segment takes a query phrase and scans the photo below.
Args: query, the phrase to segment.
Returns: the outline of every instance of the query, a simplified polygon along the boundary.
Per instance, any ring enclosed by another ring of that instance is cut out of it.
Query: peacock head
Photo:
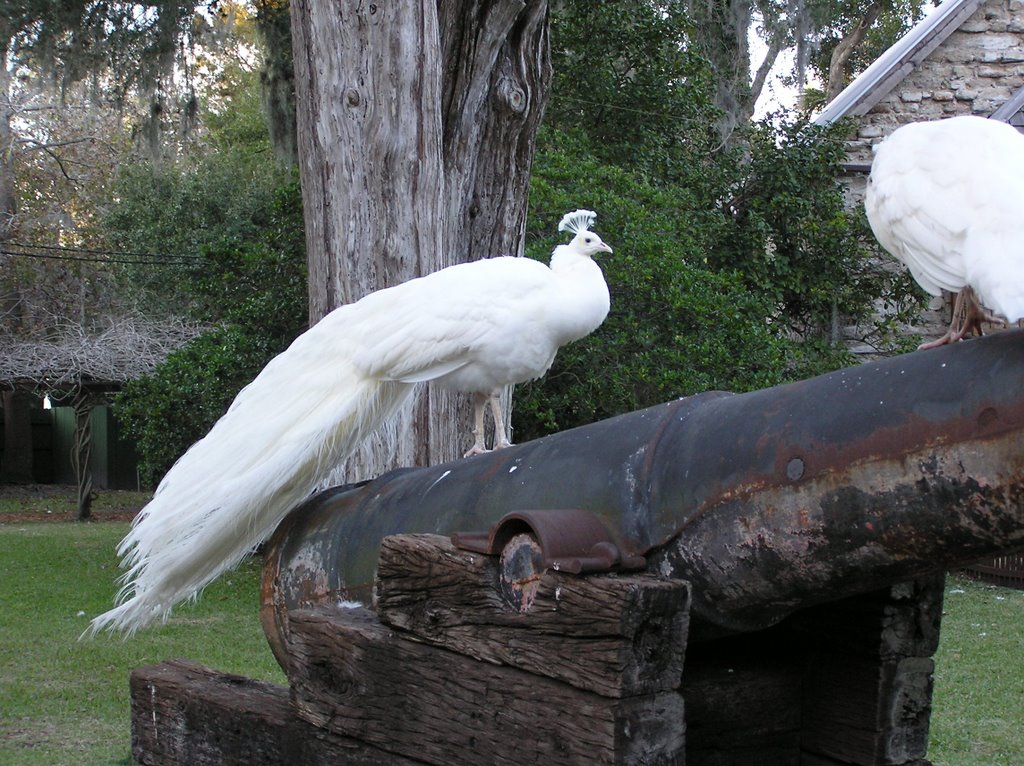
[[[589,210],[579,209],[565,215],[560,222],[558,227],[559,231],[568,231],[575,234],[574,239],[567,245],[581,255],[592,256],[599,252],[612,253],[612,248],[602,241],[600,237],[590,229],[596,217],[596,213]]]

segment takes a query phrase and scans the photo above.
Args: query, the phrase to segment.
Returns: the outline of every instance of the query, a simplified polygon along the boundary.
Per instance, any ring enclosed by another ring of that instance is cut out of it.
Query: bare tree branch
[[[120,384],[149,373],[173,351],[203,331],[199,325],[175,319],[157,323],[138,316],[112,318],[108,327],[98,332],[88,333],[81,325],[64,323],[58,328],[55,339],[46,341],[20,341],[0,343],[0,385],[32,388],[41,391],[59,391],[78,390],[83,383]]]
[[[767,50],[764,58],[758,68],[752,82],[750,103],[752,112],[753,106],[759,98],[770,72],[784,47],[785,47],[785,40],[782,35],[774,35]]]
[[[42,150],[49,150],[84,143],[101,141],[97,137],[91,136],[85,136],[79,138],[53,142],[46,142],[31,138],[26,138],[18,139],[15,143],[26,144],[32,144],[35,149]]]
[[[15,104],[12,100],[8,98],[5,103],[17,114],[48,111],[64,111],[71,110],[88,111],[90,107],[82,105],[70,104],[44,104],[28,106],[19,104]],[[0,100],[0,105],[4,105],[4,100]]]

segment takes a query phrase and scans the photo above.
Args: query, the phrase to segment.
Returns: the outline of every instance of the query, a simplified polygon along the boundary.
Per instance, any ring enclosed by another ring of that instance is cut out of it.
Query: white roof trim
[[[923,19],[886,51],[831,101],[812,123],[825,126],[844,117],[864,115],[924,60],[927,56],[980,7],[982,0],[948,0]]]

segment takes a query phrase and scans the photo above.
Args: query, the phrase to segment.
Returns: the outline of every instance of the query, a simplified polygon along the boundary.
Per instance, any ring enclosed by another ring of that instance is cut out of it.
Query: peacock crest
[[[574,234],[584,231],[590,230],[596,218],[596,212],[584,209],[578,209],[563,216],[558,226],[558,231],[568,231]]]

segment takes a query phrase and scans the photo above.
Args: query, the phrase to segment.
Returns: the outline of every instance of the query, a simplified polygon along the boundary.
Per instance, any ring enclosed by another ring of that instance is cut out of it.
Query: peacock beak
[[[599,249],[604,251],[610,254],[614,252],[613,251],[611,247],[605,243],[602,242]]]

